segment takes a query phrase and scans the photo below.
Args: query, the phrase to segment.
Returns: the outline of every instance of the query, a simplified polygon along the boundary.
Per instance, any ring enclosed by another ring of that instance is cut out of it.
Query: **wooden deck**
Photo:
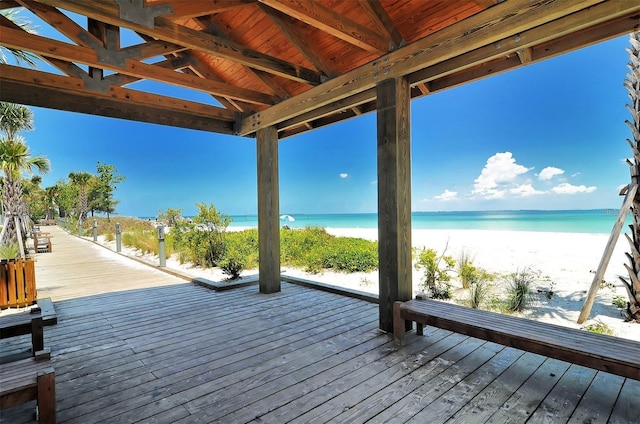
[[[39,254],[36,269],[40,297],[53,297],[59,323],[45,329],[45,345],[52,350],[51,363],[56,372],[58,423],[191,423],[210,422],[229,423],[400,422],[517,423],[638,423],[639,382],[429,327],[425,337],[409,337],[404,347],[398,349],[391,336],[378,332],[377,306],[367,302],[285,283],[281,293],[262,296],[254,286],[217,293],[132,261],[125,261],[99,246],[53,229],[53,253]],[[33,402],[2,411],[0,423],[32,422]],[[1,340],[1,356],[28,350],[30,341],[27,337]]]

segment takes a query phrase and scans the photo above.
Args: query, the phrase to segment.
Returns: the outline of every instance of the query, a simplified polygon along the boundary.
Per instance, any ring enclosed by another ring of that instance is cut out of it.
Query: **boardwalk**
[[[62,423],[192,423],[209,422],[232,423],[358,423],[519,422],[576,423],[638,423],[639,382],[429,327],[425,337],[410,337],[406,345],[398,349],[387,335],[378,333],[377,306],[366,302],[285,283],[281,293],[262,296],[254,286],[216,293],[123,257],[54,229],[53,254],[39,254],[36,269],[40,297],[51,297],[59,314],[58,324],[45,329],[45,344],[53,350],[51,362],[56,371],[58,420]],[[31,423],[33,403],[2,411],[1,423]],[[2,356],[25,350],[29,340],[19,338],[1,340]]]

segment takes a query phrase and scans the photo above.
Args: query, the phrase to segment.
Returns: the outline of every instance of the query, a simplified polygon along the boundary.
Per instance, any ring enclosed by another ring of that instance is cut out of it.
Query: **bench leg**
[[[424,333],[423,327],[424,327],[422,323],[416,322],[416,334],[423,337]]]
[[[38,372],[37,379],[37,389],[38,395],[37,402],[39,423],[44,424],[56,424],[56,418],[55,374],[55,373],[52,367]]]
[[[393,307],[393,329],[395,342],[399,345],[402,345],[403,343],[405,332],[405,323],[401,316],[400,308],[403,302],[395,301]]]
[[[32,319],[32,329],[31,333],[32,337],[32,353],[35,357],[36,352],[42,351],[44,348],[44,329],[43,320],[41,316],[36,318]]]

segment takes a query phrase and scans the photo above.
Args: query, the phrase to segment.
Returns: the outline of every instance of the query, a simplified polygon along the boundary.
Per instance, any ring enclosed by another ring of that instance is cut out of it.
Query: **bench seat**
[[[0,319],[0,339],[2,339],[30,334],[32,341],[32,353],[35,357],[37,353],[42,354],[44,351],[44,323],[41,314],[23,313],[18,313],[5,316]],[[47,357],[37,359],[48,359]]]
[[[18,361],[2,364],[0,374],[0,410],[33,400],[37,400],[39,422],[43,424],[56,423],[55,386],[55,372],[48,361],[43,362],[32,359],[27,359]]]
[[[394,336],[397,343],[402,344],[407,326],[407,322],[417,322],[417,334],[423,335],[422,325],[428,325],[549,357],[634,379],[640,381],[640,342],[632,340],[597,334],[586,331],[493,312],[475,309],[436,300],[428,299],[394,303]]]

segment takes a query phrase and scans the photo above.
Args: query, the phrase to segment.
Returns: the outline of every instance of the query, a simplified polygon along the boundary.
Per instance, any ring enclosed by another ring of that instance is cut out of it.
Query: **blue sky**
[[[471,210],[620,208],[619,188],[630,180],[624,159],[632,154],[624,139],[630,136],[626,126],[628,97],[623,85],[626,71],[628,37],[624,36],[569,54],[412,101],[412,211]],[[127,216],[155,216],[160,209],[181,208],[185,215],[194,215],[196,202],[212,203],[229,215],[257,213],[256,140],[37,108],[32,108],[35,116],[35,131],[23,134],[33,153],[50,158],[52,171],[43,177],[44,188],[76,171],[96,172],[97,161],[114,165],[126,179],[116,190],[117,213]],[[375,212],[377,207],[376,164],[376,115],[371,114],[280,141],[280,213],[326,213]],[[155,91],[170,95],[178,90],[164,86]],[[38,28],[42,35],[51,36],[45,28]]]

